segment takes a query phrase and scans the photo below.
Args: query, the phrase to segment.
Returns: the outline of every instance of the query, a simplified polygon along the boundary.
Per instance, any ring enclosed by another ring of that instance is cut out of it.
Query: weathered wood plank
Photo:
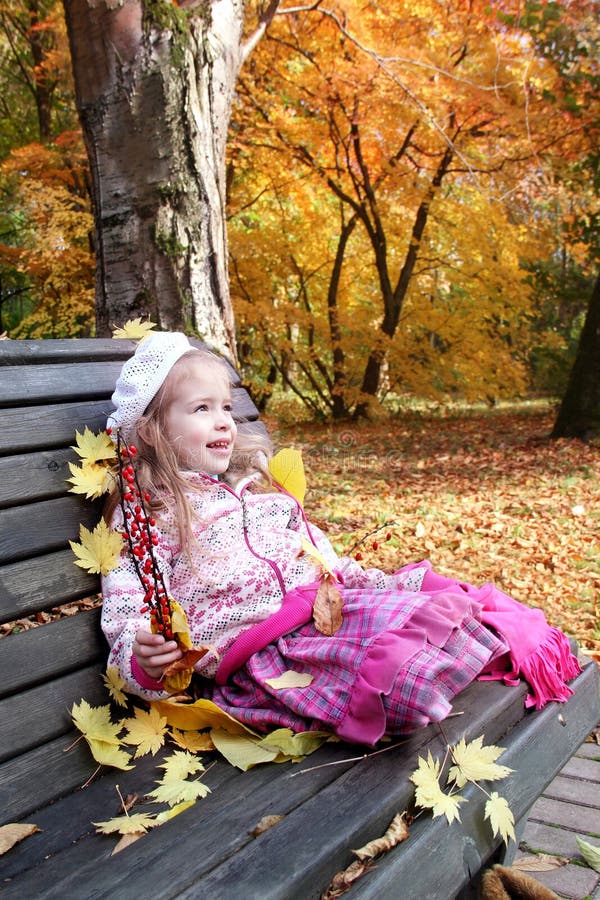
[[[99,514],[94,505],[82,501],[80,497],[69,495],[64,497],[18,507],[0,510],[0,563],[12,562],[42,553],[65,548],[70,540],[79,540],[80,523],[91,529],[98,522]]]
[[[92,431],[99,431],[105,427],[107,418],[113,408],[109,398],[102,400],[7,409],[0,410],[0,455],[26,453],[41,449],[45,450],[60,447],[66,447],[73,444],[76,430],[83,431],[86,424]]]
[[[111,395],[122,366],[121,361],[105,361],[103,362],[83,362],[76,365],[70,362],[38,367],[22,366],[0,367],[0,395],[3,399],[3,405],[7,407],[27,406],[40,404],[98,399]]]
[[[67,362],[114,360],[126,360],[135,351],[135,342],[127,340],[117,340],[109,338],[95,338],[83,339],[14,340],[3,341],[0,347],[0,366],[45,365]]]
[[[79,458],[73,450],[65,448],[0,457],[0,508],[64,495],[69,487],[67,480],[70,476],[69,462],[77,463]]]
[[[0,622],[9,622],[42,611],[47,611],[60,604],[94,595],[100,591],[99,576],[93,576],[74,564],[75,557],[70,549],[27,559],[0,567]]]
[[[108,651],[99,627],[100,609],[80,611],[74,616],[60,619],[3,639],[1,643],[0,662],[0,697],[5,697],[19,690],[25,690],[48,680],[106,659]]]
[[[104,664],[98,663],[85,669],[80,669],[65,676],[50,680],[34,688],[20,692],[0,701],[0,719],[3,723],[0,750],[0,763],[52,740],[73,730],[70,711],[74,703],[79,703],[83,697],[91,706],[109,702],[101,678]]]

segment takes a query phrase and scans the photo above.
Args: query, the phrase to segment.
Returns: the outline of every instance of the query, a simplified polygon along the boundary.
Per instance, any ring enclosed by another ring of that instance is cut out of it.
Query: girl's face
[[[231,412],[232,407],[229,383],[218,365],[211,365],[201,360],[187,360],[185,374],[180,378],[166,416],[167,436],[173,446],[182,469],[217,475],[223,473],[228,467],[237,431]]]

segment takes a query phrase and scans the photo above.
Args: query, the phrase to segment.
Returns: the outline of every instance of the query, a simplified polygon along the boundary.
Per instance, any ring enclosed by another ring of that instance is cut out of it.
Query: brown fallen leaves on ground
[[[517,412],[500,409],[459,418],[410,416],[375,424],[344,423],[331,425],[299,423],[285,428],[270,420],[266,422],[278,446],[292,445],[302,450],[309,487],[304,501],[309,519],[324,529],[341,554],[372,529],[393,518],[397,524],[369,537],[358,549],[361,565],[391,571],[403,564],[428,557],[438,571],[478,584],[492,581],[520,601],[543,609],[551,623],[577,638],[581,647],[600,662],[600,445],[585,444],[577,440],[548,440],[554,414],[546,409],[522,407]],[[386,542],[385,531],[393,532]]]

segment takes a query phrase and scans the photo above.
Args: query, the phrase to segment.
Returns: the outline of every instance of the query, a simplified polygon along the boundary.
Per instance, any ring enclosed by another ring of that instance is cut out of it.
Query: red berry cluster
[[[148,513],[146,504],[151,500],[150,493],[142,490],[133,462],[138,450],[134,445],[127,445],[117,431],[117,451],[120,503],[123,515],[124,527],[123,540],[128,546],[136,573],[144,590],[144,598],[140,613],[144,614],[149,612],[153,631],[163,635],[168,641],[173,639],[171,608],[168,593],[153,550],[158,544],[158,537],[155,531],[156,520]],[[107,433],[111,434],[111,429],[107,429]]]
[[[391,525],[396,525],[399,523],[393,522],[387,522],[382,525],[377,527],[369,532],[353,545],[348,552],[350,553],[357,547],[364,543],[371,536]],[[379,547],[379,541],[373,540],[371,546],[372,551],[377,551]],[[354,558],[358,561],[363,560],[363,554],[359,551],[354,554]],[[383,539],[386,542],[392,539],[392,533],[388,531]]]

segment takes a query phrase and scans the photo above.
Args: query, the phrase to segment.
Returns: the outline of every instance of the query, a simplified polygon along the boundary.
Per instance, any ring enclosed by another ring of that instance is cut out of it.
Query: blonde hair
[[[182,549],[189,556],[193,540],[193,510],[187,495],[190,490],[199,492],[205,489],[204,485],[192,484],[182,472],[174,448],[167,436],[167,414],[182,381],[189,376],[190,363],[199,360],[217,370],[224,380],[230,383],[229,372],[223,360],[208,350],[192,349],[181,356],[172,367],[160,388],[136,424],[137,437],[136,472],[142,489],[150,495],[149,507],[157,513],[173,501]],[[233,451],[227,471],[221,476],[222,480],[234,487],[243,477],[257,473],[262,477],[259,482],[265,492],[271,490],[272,481],[268,469],[268,461],[272,452],[272,446],[267,434],[250,434],[243,431],[243,423],[237,420],[242,427],[237,434]],[[118,489],[109,496],[104,516],[109,520],[119,502]]]

